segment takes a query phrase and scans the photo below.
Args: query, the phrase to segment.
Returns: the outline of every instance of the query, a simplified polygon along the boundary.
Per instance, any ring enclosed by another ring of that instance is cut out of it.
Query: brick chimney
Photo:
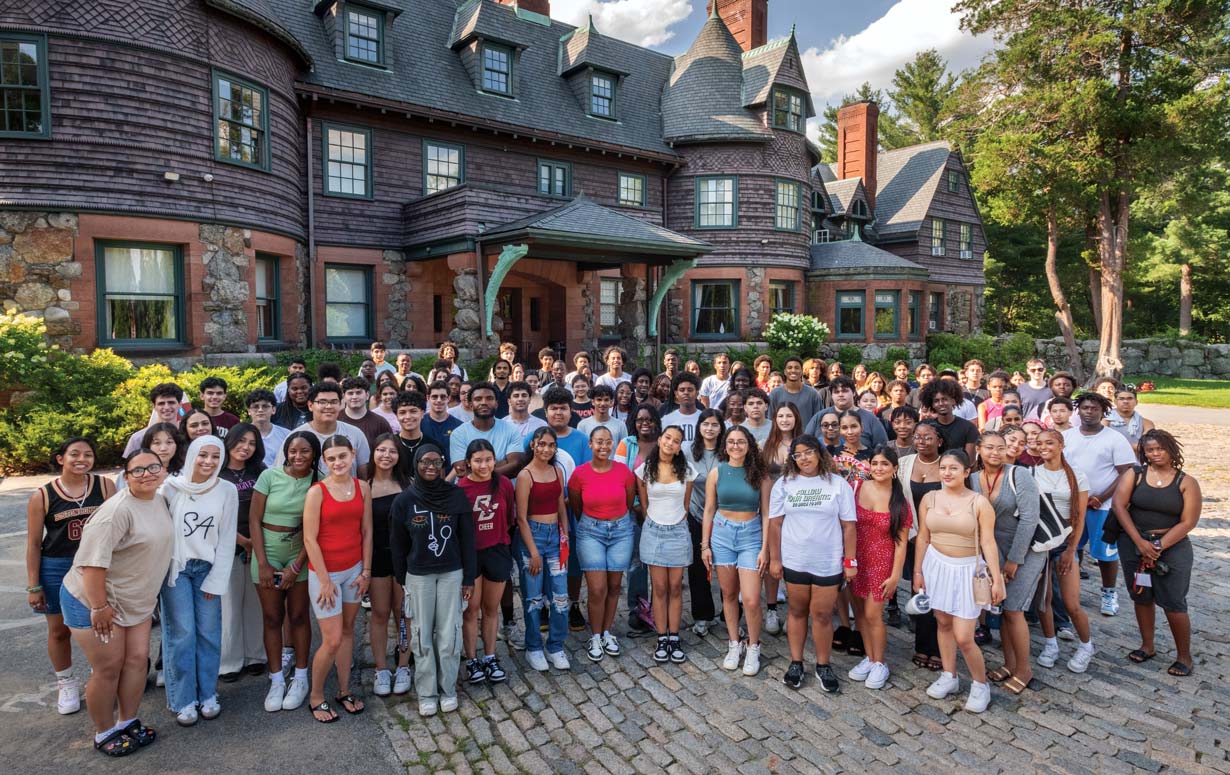
[[[546,16],[550,17],[550,4],[549,0],[496,0],[502,4],[516,6],[526,11],[537,13]]]
[[[846,105],[839,109],[837,116],[837,165],[836,174],[838,179],[861,177],[868,197],[870,208],[874,210],[877,187],[876,175],[878,150],[878,106],[873,100]]]
[[[718,13],[744,52],[764,45],[767,40],[767,0],[716,0]],[[706,5],[707,12],[712,13],[713,0]]]

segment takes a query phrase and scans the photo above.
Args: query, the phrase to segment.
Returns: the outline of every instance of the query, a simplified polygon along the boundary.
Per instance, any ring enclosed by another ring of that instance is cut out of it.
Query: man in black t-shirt
[[[963,399],[963,391],[956,381],[948,379],[937,379],[923,386],[920,392],[920,401],[923,407],[933,413],[943,439],[945,450],[962,449],[971,463],[974,459],[975,449],[979,439],[977,427],[970,421],[954,416],[953,409]]]

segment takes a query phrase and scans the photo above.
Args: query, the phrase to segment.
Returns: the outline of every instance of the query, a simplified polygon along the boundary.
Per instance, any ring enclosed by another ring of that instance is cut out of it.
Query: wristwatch
[[[858,568],[858,563],[856,558],[849,557],[845,557],[843,560],[843,568]]]

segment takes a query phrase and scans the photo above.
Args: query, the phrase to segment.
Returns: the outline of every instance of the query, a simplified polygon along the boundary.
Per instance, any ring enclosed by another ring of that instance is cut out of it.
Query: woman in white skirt
[[[965,709],[977,713],[983,712],[990,703],[990,691],[983,656],[974,639],[974,630],[983,607],[974,601],[973,582],[980,555],[985,559],[991,578],[991,602],[996,605],[1005,598],[1005,587],[999,564],[999,554],[994,535],[995,513],[988,499],[965,486],[971,466],[963,451],[951,450],[941,456],[938,467],[942,488],[924,496],[920,504],[915,556],[923,559],[913,578],[914,591],[927,591],[936,617],[943,672],[927,690],[928,696],[939,700],[959,690],[960,684],[956,674],[957,648],[962,652],[973,681]]]
[[[663,430],[656,445],[635,472],[644,517],[639,548],[641,561],[648,567],[651,579],[653,618],[657,631],[657,645],[652,657],[657,662],[685,662],[687,656],[681,647],[679,635],[682,610],[682,580],[685,569],[691,565],[693,559],[691,538],[686,519],[686,506],[690,501],[693,482],[697,475],[682,450],[684,432],[678,425],[672,425]]]

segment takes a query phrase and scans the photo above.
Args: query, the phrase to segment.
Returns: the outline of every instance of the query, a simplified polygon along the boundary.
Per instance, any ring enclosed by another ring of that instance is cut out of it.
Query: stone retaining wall
[[[1189,379],[1230,379],[1230,344],[1208,344],[1176,340],[1133,339],[1123,341],[1121,352],[1125,375],[1140,375],[1174,377]],[[1052,367],[1062,367],[1068,358],[1062,338],[1035,340],[1035,352]],[[1099,345],[1097,340],[1077,341],[1086,373],[1091,373],[1096,364]]]
[[[77,215],[69,213],[0,211],[0,305],[5,313],[20,313],[45,319],[48,340],[66,350],[72,346],[72,336],[80,333],[80,324],[71,319],[71,313],[77,310],[79,302],[71,297],[70,282],[82,274],[82,265],[73,257],[73,242],[78,226]]]

